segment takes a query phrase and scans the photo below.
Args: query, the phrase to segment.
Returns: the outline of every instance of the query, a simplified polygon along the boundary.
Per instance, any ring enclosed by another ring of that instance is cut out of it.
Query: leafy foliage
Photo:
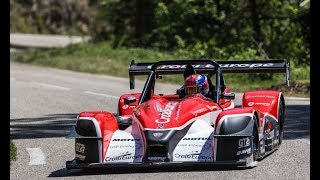
[[[230,1],[224,0],[185,0],[165,1],[155,0],[151,1],[145,0],[120,1],[116,0],[101,0],[101,11],[105,12],[105,20],[112,28],[108,30],[109,38],[113,41],[114,47],[126,46],[150,48],[167,51],[173,51],[174,53],[198,58],[203,57],[218,59],[271,59],[284,58],[289,59],[291,63],[306,67],[310,65],[310,55],[309,46],[310,34],[309,29],[310,25],[309,18],[310,15],[309,8],[303,8],[294,0],[286,0],[282,1],[272,0],[234,0]]]

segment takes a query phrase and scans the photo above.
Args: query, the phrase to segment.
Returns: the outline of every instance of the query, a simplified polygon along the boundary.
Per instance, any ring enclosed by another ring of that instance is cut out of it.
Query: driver
[[[209,90],[209,85],[207,77],[203,75],[199,74],[193,74],[189,76],[188,76],[185,81],[185,95],[195,94],[200,93],[206,97],[209,98],[211,97],[211,94]]]

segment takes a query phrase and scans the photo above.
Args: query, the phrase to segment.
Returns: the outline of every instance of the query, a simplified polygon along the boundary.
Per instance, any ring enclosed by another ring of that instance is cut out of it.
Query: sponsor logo
[[[255,95],[251,96],[253,95],[251,95],[245,96],[245,99],[256,98],[275,98],[275,96],[265,95]]]
[[[232,67],[245,68],[264,67],[271,67],[275,65],[272,63],[248,63],[246,64],[221,64],[220,66],[223,68],[230,68]],[[160,65],[162,66],[158,66],[157,69],[175,69],[186,68],[186,65]],[[213,65],[209,64],[198,64],[196,65],[191,65],[195,68],[205,68],[214,67]],[[151,65],[147,67],[150,69],[151,69],[152,65]]]
[[[183,147],[189,147],[198,148],[202,148],[204,151],[204,149],[208,149],[212,147],[212,144],[206,143],[204,144],[179,144],[176,146]]]
[[[175,119],[178,123],[179,116],[180,118],[180,114],[181,106],[183,104],[180,103],[177,109],[177,111]]]
[[[148,157],[147,159],[151,161],[165,161],[166,157],[159,156],[161,157]]]
[[[126,109],[130,106],[127,105],[124,105],[123,104],[122,109]]]
[[[85,145],[80,143],[76,143],[76,147],[75,151],[80,153],[84,153],[85,149]]]
[[[195,115],[193,116],[197,116],[197,115],[206,111],[207,111],[207,108],[203,108],[193,111],[191,111],[191,114]]]
[[[140,139],[114,139],[111,141],[140,141]]]
[[[217,106],[211,106],[207,105],[207,107],[210,111],[218,109],[217,108]]]
[[[164,128],[164,124],[158,124],[157,129],[163,129]]]
[[[165,107],[161,114],[161,115],[160,119],[155,120],[156,123],[162,123],[164,124],[170,122],[170,118],[173,110],[177,103],[177,102],[173,103],[168,103]]]
[[[75,157],[77,159],[83,161],[85,160],[86,156],[78,154],[76,154]]]
[[[223,68],[232,67],[246,68],[245,67],[253,68],[256,67],[271,67],[275,64],[271,63],[267,63],[263,64],[259,63],[254,63],[252,64],[225,64],[223,65],[224,64],[219,65]]]
[[[253,106],[254,104],[257,105],[270,106],[270,103],[260,102],[250,102],[249,101],[248,106]]]
[[[136,146],[134,145],[114,145],[112,146],[108,147],[110,148],[136,148]]]
[[[250,145],[250,139],[248,138],[242,138],[244,139],[239,139],[238,145],[239,143],[239,148],[245,147]]]
[[[246,154],[250,154],[251,152],[251,148],[247,148],[249,149],[239,150],[236,155]]]
[[[158,132],[154,133],[153,132],[153,136],[157,138],[161,137],[163,134],[164,133]]]
[[[188,140],[186,141],[191,140],[213,140],[209,137],[199,137],[195,138],[184,138],[181,140]]]
[[[176,154],[174,155],[176,159],[177,158],[192,159],[197,159],[206,160],[210,160],[214,159],[210,156],[199,155],[201,154],[196,151],[194,152],[189,154],[179,155],[181,154]]]
[[[122,160],[135,159],[143,157],[141,156],[143,155],[138,155],[134,156],[132,153],[127,152],[119,156],[113,157],[107,157],[106,156],[105,161],[117,161]]]

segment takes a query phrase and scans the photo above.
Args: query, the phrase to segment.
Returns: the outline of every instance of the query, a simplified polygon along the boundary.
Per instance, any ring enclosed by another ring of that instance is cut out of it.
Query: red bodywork
[[[200,116],[209,112],[216,111],[221,109],[217,104],[212,101],[204,100],[203,98],[195,96],[179,100],[170,101],[166,98],[161,96],[155,96],[147,102],[140,105],[134,112],[134,114],[140,122],[144,128],[155,129],[161,129],[166,128],[164,129],[179,127],[183,125],[195,117]],[[162,112],[161,114],[158,112]]]

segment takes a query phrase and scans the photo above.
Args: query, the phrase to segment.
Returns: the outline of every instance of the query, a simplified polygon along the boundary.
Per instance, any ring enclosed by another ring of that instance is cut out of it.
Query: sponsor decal
[[[206,160],[210,160],[214,159],[210,156],[208,156],[200,155],[202,154],[197,151],[192,152],[187,154],[183,154],[183,155],[177,153],[174,155],[176,159],[177,158],[192,159],[197,159]]]
[[[183,103],[180,103],[177,109],[177,113],[175,119],[178,123],[179,115],[180,117],[180,112],[182,104]]]
[[[124,105],[123,104],[122,109],[126,109],[130,106],[127,105]]]
[[[211,106],[207,105],[207,107],[210,111],[218,109],[217,108],[217,106]]]
[[[221,64],[220,66],[223,68],[230,68],[234,67],[241,68],[246,68],[263,67],[271,67],[275,65],[272,63],[255,63],[239,64],[233,63],[235,64]],[[158,66],[157,69],[175,69],[186,68],[186,65],[160,65],[162,66]],[[195,68],[207,68],[214,67],[213,65],[209,64],[198,64],[196,65],[191,65]],[[151,69],[152,65],[149,65],[148,68]]]
[[[140,139],[114,139],[111,141],[140,141]]]
[[[113,157],[107,157],[106,156],[105,161],[117,161],[122,160],[135,159],[143,157],[141,156],[143,155],[138,155],[134,156],[131,152],[130,154],[128,151],[123,154],[119,156]]]
[[[238,143],[239,147],[237,148],[240,148],[245,147],[250,145],[250,138],[242,138],[244,139],[239,139],[239,142]]]
[[[75,151],[80,153],[84,153],[85,149],[85,145],[80,143],[76,143],[76,146]]]
[[[160,119],[155,120],[156,123],[162,123],[164,124],[170,122],[170,118],[173,110],[177,103],[178,102],[173,102],[175,103],[168,103],[165,107],[161,114],[161,115]]]
[[[262,102],[250,102],[249,101],[248,106],[253,106],[255,103],[257,105],[270,106],[270,103]]]
[[[195,116],[196,116],[201,113],[207,111],[207,108],[200,108],[200,109],[193,111],[189,112],[192,114]]]
[[[254,63],[252,64],[223,64],[219,65],[223,68],[232,67],[246,68],[245,67],[251,68],[258,67],[271,67],[275,64],[271,63],[264,63],[266,64],[258,63]]]
[[[270,106],[270,103],[258,102],[254,103],[257,105]]]
[[[134,145],[114,145],[112,146],[108,147],[110,148],[136,148],[136,146]]]
[[[186,141],[190,140],[194,141],[192,140],[213,140],[209,137],[197,137],[193,138],[184,138],[181,140],[186,140]]]
[[[76,159],[83,161],[85,160],[86,156],[78,154],[75,155]]]
[[[166,157],[160,156],[158,157],[148,157],[147,159],[151,161],[165,161]]]
[[[244,99],[257,98],[275,98],[275,96],[265,95],[249,95],[244,97],[246,98]]]
[[[250,154],[251,152],[251,148],[247,148],[249,149],[239,150],[236,155],[246,154]]]
[[[158,124],[157,129],[163,129],[164,128],[164,124]]]
[[[153,133],[153,136],[157,138],[161,137],[161,136],[164,134],[160,132],[157,132]]]
[[[187,147],[185,148],[189,147],[192,148],[190,147],[197,148],[207,149],[211,148],[212,145],[208,143],[204,144],[179,144],[176,146],[183,147]]]

